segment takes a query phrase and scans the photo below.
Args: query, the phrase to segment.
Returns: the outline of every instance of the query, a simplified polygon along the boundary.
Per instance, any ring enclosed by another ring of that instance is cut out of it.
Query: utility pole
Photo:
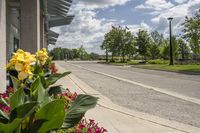
[[[174,65],[173,60],[173,52],[172,39],[172,28],[171,23],[173,19],[174,18],[170,17],[168,18],[169,22],[169,28],[170,42],[170,64],[168,65]]]

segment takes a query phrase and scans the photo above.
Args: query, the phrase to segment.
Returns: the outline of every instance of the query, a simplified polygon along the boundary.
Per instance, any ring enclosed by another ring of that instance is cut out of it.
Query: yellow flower
[[[31,63],[36,61],[35,56],[36,55],[33,55],[27,52],[25,52],[24,55],[25,62]]]
[[[20,49],[15,53],[14,53],[12,57],[6,67],[8,69],[15,69],[18,73],[18,78],[19,80],[23,80],[29,76],[32,76],[33,75],[32,70],[33,70],[33,66],[32,66],[36,61],[35,55],[33,55],[28,52],[24,52],[24,51]]]
[[[23,80],[27,78],[28,76],[28,74],[23,71],[21,71],[18,75],[18,79],[21,80]]]
[[[24,64],[18,63],[15,64],[15,69],[18,71],[22,71],[23,65]]]
[[[43,66],[45,64],[47,59],[49,58],[48,54],[45,47],[44,49],[43,47],[43,49],[36,52],[36,58]]]

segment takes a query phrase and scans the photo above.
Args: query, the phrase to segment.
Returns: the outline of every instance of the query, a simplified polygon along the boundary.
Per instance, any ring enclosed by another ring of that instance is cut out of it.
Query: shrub
[[[150,60],[149,59],[148,64],[169,64],[169,61],[167,60],[162,60],[156,59],[158,60]]]
[[[128,62],[128,65],[136,65],[140,64],[141,60],[132,60]]]

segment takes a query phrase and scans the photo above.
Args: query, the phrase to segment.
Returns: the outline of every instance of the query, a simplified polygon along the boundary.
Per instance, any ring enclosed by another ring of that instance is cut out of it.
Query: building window
[[[16,52],[19,48],[19,39],[18,39],[14,37],[14,52]]]

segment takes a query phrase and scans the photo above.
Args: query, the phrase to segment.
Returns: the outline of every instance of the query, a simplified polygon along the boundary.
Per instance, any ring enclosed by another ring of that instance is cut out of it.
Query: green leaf
[[[13,110],[11,112],[10,117],[10,121],[15,120],[13,119],[19,118],[24,119],[26,117],[30,116],[30,114],[32,114],[35,110],[38,105],[38,103],[36,102],[29,102],[31,103],[27,103],[19,106]]]
[[[38,88],[43,87],[41,84],[40,79],[41,78],[37,78],[31,85],[30,90],[32,95],[37,95],[35,93],[37,92]]]
[[[43,70],[40,65],[36,64],[35,65],[34,74],[38,75],[43,76],[44,74]]]
[[[5,123],[7,123],[9,120],[9,116],[6,114],[1,110],[0,111],[0,122]]]
[[[43,105],[50,102],[51,100],[51,99],[48,94],[48,93],[44,88],[41,82],[40,78],[37,78],[33,83],[30,88],[31,92],[31,95],[32,99],[36,101],[42,105]]]
[[[47,120],[47,121],[43,123],[39,130],[39,132],[44,133],[54,129],[58,129],[62,126],[64,119],[65,115],[64,102],[63,100],[55,100],[51,102],[42,107],[36,114],[35,116],[36,120]]]
[[[65,90],[60,86],[52,86],[54,87],[50,87],[48,92],[50,96],[53,95],[59,94],[63,92],[61,91]]]
[[[68,110],[66,114],[65,120],[63,125],[62,128],[70,128],[76,125],[82,118],[88,110],[96,106],[98,98],[88,95],[85,95],[81,94],[83,95],[78,95],[76,99],[72,104]]]
[[[50,96],[49,98],[48,93],[44,88],[41,82],[40,78],[37,78],[33,83],[30,88],[31,94],[32,99],[36,101],[41,104],[45,104],[51,101]]]
[[[39,129],[42,125],[44,122],[45,122],[49,120],[43,120],[42,119],[38,120],[34,121],[34,122],[31,126],[27,132],[30,133],[37,133]]]
[[[0,133],[11,133],[15,132],[20,125],[22,121],[23,120],[18,118],[14,120],[10,123],[6,124],[0,123]]]
[[[11,80],[13,85],[13,87],[16,91],[18,89],[20,85],[20,81],[16,78],[15,77],[10,75]]]
[[[24,102],[25,98],[24,89],[23,88],[19,88],[11,97],[10,100],[10,104],[11,110],[12,110],[18,106],[22,105]]]
[[[38,104],[37,102],[30,102],[32,103],[28,103],[21,105],[13,110],[12,111],[10,115],[10,123],[5,124],[1,123],[0,124],[0,133],[7,133],[20,132],[20,128],[19,130],[20,125],[23,120],[31,115],[35,110]]]
[[[6,124],[0,123],[0,133],[11,133],[16,132],[18,131],[19,133],[19,128],[22,121],[26,118],[30,116],[35,110],[38,104],[37,102],[30,102],[32,103],[27,103],[19,106],[13,110],[12,111],[10,115],[11,119],[10,117],[10,123]]]
[[[46,82],[46,86],[45,87],[47,88],[51,85],[55,83],[60,79],[71,73],[72,72],[65,72],[61,74],[59,73],[55,74],[51,74],[47,79]]]

